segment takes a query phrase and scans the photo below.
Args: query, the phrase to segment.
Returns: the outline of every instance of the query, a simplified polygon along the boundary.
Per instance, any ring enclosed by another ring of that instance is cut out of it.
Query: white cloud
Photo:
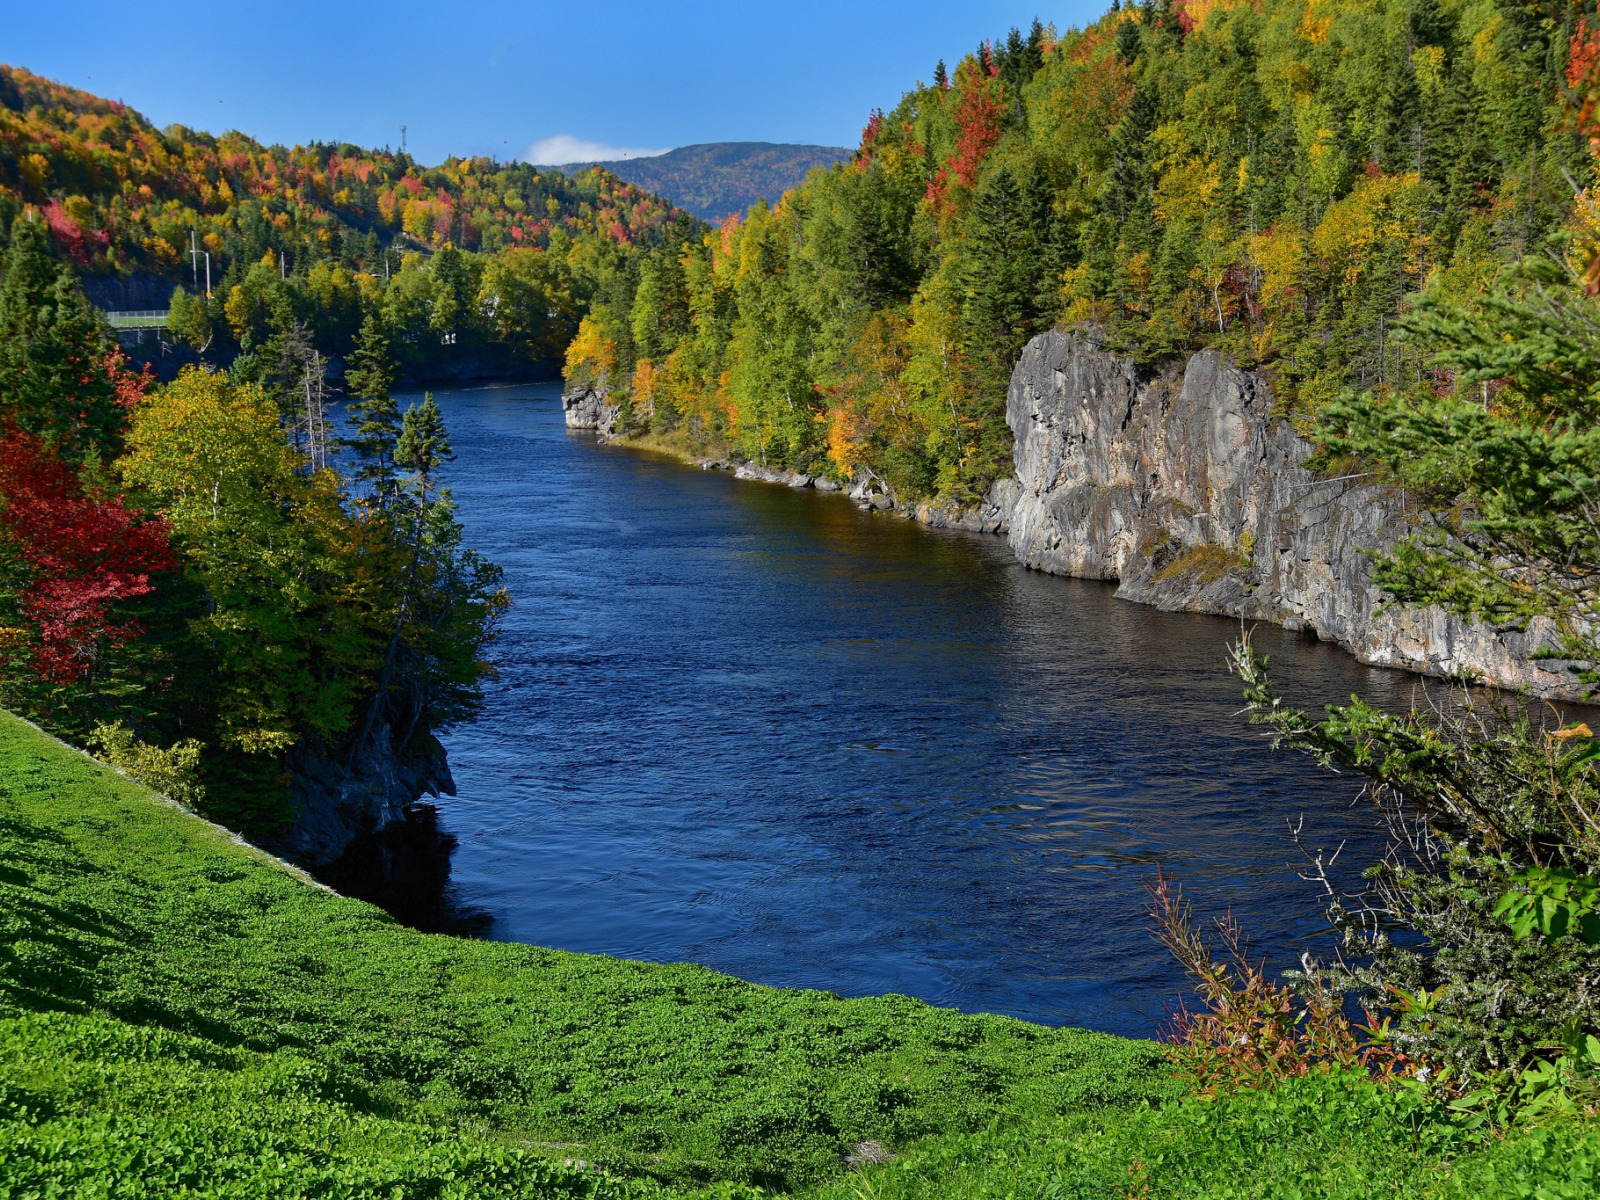
[[[563,134],[538,140],[524,154],[524,161],[537,165],[562,165],[572,163],[598,161],[610,161],[657,156],[666,153],[665,149],[617,147]]]

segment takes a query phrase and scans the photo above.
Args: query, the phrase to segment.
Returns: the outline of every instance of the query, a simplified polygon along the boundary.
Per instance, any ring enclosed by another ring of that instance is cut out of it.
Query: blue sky
[[[524,157],[534,145],[563,137],[617,149],[656,150],[697,142],[749,139],[853,146],[872,106],[889,107],[942,57],[952,63],[982,40],[1038,18],[1064,28],[1094,17],[1106,4],[1072,2],[1050,10],[1017,0],[855,1],[672,4],[470,0],[369,4],[268,0],[246,4],[173,0],[161,5],[59,1],[19,5],[6,20],[0,59],[132,105],[159,125],[177,122],[216,133],[234,127],[267,142],[347,141],[366,146],[398,145],[402,122],[412,154],[430,164],[452,153]]]

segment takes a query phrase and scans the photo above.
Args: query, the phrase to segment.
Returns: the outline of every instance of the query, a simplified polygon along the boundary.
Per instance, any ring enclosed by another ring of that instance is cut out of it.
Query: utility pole
[[[199,253],[196,240],[196,230],[191,228],[191,257],[193,280],[195,289],[198,293],[199,288],[198,279],[198,261]]]
[[[280,250],[280,280],[286,279],[286,268],[284,252]]]
[[[209,250],[204,252],[206,268],[206,296],[209,300],[212,294],[211,281],[211,267]]]

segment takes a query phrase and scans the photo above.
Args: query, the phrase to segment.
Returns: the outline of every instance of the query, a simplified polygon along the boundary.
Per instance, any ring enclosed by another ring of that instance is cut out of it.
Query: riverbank
[[[1120,1197],[1144,1180],[1159,1194],[1350,1196],[1516,1195],[1532,1183],[1579,1192],[1593,1183],[1600,1133],[1576,1122],[1511,1138],[1449,1165],[1444,1130],[1412,1102],[1347,1079],[1317,1079],[1219,1105],[1187,1102],[1153,1044],[929,1007],[899,996],[845,1001],[831,994],[758,987],[691,965],[659,965],[415,933],[365,904],[334,895],[11,716],[0,714],[0,961],[0,1193],[33,1194],[535,1197],[757,1196],[754,1186],[840,1197],[1056,1194]]]
[[[1095,330],[1058,329],[1036,336],[1025,347],[1012,375],[1005,416],[1014,441],[1012,475],[995,481],[978,505],[964,510],[898,497],[869,472],[830,482],[861,507],[892,512],[934,527],[1003,534],[1018,562],[1048,574],[1114,582],[1119,598],[1169,611],[1204,613],[1275,624],[1340,645],[1363,663],[1452,680],[1468,679],[1554,701],[1583,701],[1587,689],[1554,657],[1556,630],[1542,618],[1522,630],[1473,624],[1437,608],[1390,604],[1372,578],[1373,554],[1389,550],[1419,527],[1405,493],[1360,473],[1325,478],[1303,467],[1314,448],[1279,410],[1270,378],[1209,350],[1149,367],[1104,348]],[[569,389],[562,399],[569,428],[591,429],[604,441],[632,445],[645,440],[616,428],[621,409],[602,389]],[[723,448],[711,459],[743,478],[805,487],[816,477],[786,468],[740,462]],[[647,435],[652,447],[704,466],[706,457],[658,435]]]
[[[843,494],[861,509],[891,513],[933,527],[1003,535],[1007,532],[1010,508],[1015,492],[1004,480],[978,505],[967,510],[939,505],[924,499],[909,504],[900,500],[878,478],[866,472],[848,481],[826,471],[811,473],[784,467],[769,466],[740,458],[728,444],[710,442],[695,445],[682,437],[632,429],[620,432],[616,426],[620,410],[605,393],[591,386],[563,391],[563,411],[569,430],[593,432],[601,442],[661,455],[678,463],[704,470],[727,470],[740,480]]]

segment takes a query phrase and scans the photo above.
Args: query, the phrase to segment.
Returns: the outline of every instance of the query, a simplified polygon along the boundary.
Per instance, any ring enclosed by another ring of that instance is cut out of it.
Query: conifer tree
[[[398,485],[396,451],[401,429],[401,416],[390,392],[400,371],[392,356],[389,336],[380,318],[370,312],[365,318],[358,334],[346,378],[349,393],[359,399],[348,407],[354,435],[347,443],[360,460],[354,472],[356,479],[370,487],[380,507],[389,504],[395,496]]]
[[[399,466],[412,472],[419,502],[425,508],[428,503],[428,495],[438,468],[455,457],[440,411],[431,392],[426,394],[422,406],[410,406],[405,413],[396,446],[396,461]]]
[[[115,449],[122,421],[108,359],[111,348],[98,318],[68,265],[53,253],[45,223],[22,216],[14,222],[0,290],[0,417],[50,442],[59,453],[73,462],[105,457]]]

